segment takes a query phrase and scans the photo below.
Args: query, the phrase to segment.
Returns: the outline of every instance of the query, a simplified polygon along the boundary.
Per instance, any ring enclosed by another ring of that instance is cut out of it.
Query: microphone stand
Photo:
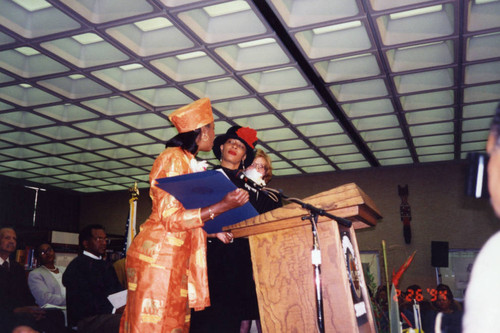
[[[323,303],[322,291],[321,274],[321,253],[319,244],[319,240],[317,228],[318,217],[321,215],[329,218],[346,227],[351,227],[352,223],[351,221],[328,213],[321,209],[306,203],[298,199],[285,196],[282,191],[269,188],[265,188],[263,189],[278,195],[282,198],[290,202],[296,203],[309,211],[309,215],[302,217],[302,220],[310,220],[312,229],[313,241],[313,247],[311,251],[311,260],[314,267],[315,294],[316,296],[316,312],[318,328],[319,333],[325,333]]]

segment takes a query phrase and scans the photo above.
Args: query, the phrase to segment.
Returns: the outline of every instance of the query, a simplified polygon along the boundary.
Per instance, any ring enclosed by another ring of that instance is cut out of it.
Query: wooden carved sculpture
[[[400,211],[401,220],[403,223],[403,233],[406,244],[410,244],[412,235],[411,232],[411,208],[408,202],[408,196],[409,194],[408,185],[402,186],[398,185],[398,193],[401,198]]]

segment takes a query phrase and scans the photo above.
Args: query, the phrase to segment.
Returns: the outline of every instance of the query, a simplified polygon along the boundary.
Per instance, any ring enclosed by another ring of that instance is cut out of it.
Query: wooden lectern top
[[[376,225],[377,220],[382,217],[379,211],[372,200],[354,183],[349,183],[300,200],[323,210],[332,215],[352,220],[354,229],[360,229]],[[295,203],[290,203],[283,207],[279,208],[273,210],[230,226],[224,227],[223,231],[231,231],[235,237],[242,237],[310,224],[310,221],[297,218],[308,214],[308,211]],[[318,223],[331,220],[324,216],[319,216]]]

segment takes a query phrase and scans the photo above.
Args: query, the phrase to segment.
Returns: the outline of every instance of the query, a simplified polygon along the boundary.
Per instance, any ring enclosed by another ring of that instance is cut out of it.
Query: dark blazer
[[[113,307],[107,298],[108,295],[115,293],[124,289],[119,282],[115,271],[111,263],[104,260],[97,260],[82,254],[71,261],[63,275],[63,284],[66,288],[66,293],[68,321],[69,325],[74,326],[82,319],[91,316],[103,314],[111,314]]]
[[[35,301],[28,287],[26,274],[23,266],[12,260],[10,260],[10,267],[9,272],[2,267],[0,267],[0,307],[1,311],[6,311],[10,313],[14,308],[35,305]]]
[[[0,267],[0,333],[8,332],[10,333],[15,322],[22,323],[14,316],[13,311],[15,308],[35,305],[35,301],[30,292],[28,286],[24,267],[13,260],[10,260],[10,268],[8,271],[2,267]],[[30,322],[29,318],[25,318]],[[33,321],[31,319],[30,325]]]

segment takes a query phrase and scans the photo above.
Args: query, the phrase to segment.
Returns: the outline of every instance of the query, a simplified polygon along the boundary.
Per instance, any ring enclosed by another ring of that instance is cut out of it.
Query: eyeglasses
[[[40,251],[40,254],[43,255],[44,255],[50,252],[53,252],[53,248],[51,247],[49,247],[45,249]]]
[[[110,239],[106,237],[106,238],[101,237],[97,236],[99,237],[93,237],[93,239],[94,239],[98,242],[104,242],[108,245],[109,245],[111,241]]]
[[[251,167],[253,167],[258,170],[261,169],[267,171],[267,166],[261,163],[253,163],[252,162]]]

